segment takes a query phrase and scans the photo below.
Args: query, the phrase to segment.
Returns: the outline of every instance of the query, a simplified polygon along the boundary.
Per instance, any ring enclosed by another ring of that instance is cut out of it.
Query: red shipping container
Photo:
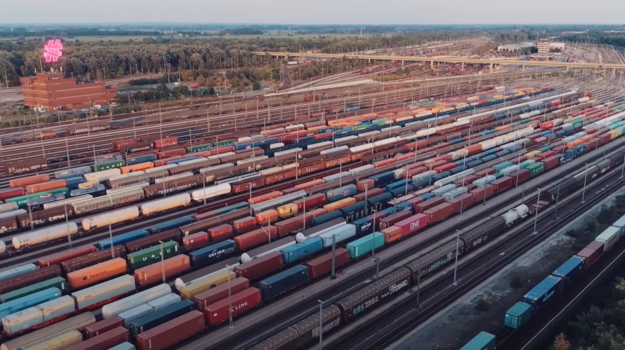
[[[444,203],[439,205],[425,211],[424,214],[428,216],[428,220],[429,224],[433,224],[440,221],[444,220],[452,214],[453,214],[453,206],[449,203]]]
[[[85,327],[85,333],[88,339],[102,334],[118,327],[123,327],[124,323],[123,319],[117,316],[113,316],[92,324]]]
[[[559,158],[555,156],[553,157],[547,158],[543,160],[545,171],[552,169],[558,166],[559,164]]]
[[[425,165],[430,169],[428,170],[433,170],[438,167],[443,165],[447,164],[447,161],[445,160],[438,160],[431,163]]]
[[[409,179],[416,175],[417,175],[429,170],[429,168],[424,166],[423,166],[412,169],[408,169],[403,175],[404,180],[405,179]]]
[[[512,187],[513,187],[514,183],[513,178],[506,176],[504,176],[492,182],[491,185],[493,186],[495,194],[497,194],[502,192]]]
[[[25,193],[25,189],[20,187],[18,188],[12,188],[0,190],[0,199],[1,201],[5,201],[8,199],[16,197],[23,196]]]
[[[415,212],[418,213],[423,213],[427,210],[441,204],[445,202],[444,198],[440,197],[435,197],[428,200],[415,205]]]
[[[283,194],[285,195],[300,191],[301,190],[295,187],[291,187],[293,188],[287,188],[289,189],[282,190]]]
[[[235,268],[237,276],[246,278],[250,280],[256,280],[281,269],[283,266],[283,258],[281,252],[274,252],[241,264]]]
[[[254,288],[249,288],[241,292],[235,294],[230,297],[210,305],[204,308],[204,313],[207,323],[212,326],[219,324],[228,320],[230,316],[230,305],[232,305],[232,317],[235,317],[261,304],[262,300],[260,289]]]
[[[435,171],[439,174],[453,169],[457,167],[458,166],[454,163],[449,163],[445,164],[431,169]]]
[[[65,349],[70,350],[106,350],[113,347],[125,342],[129,341],[130,336],[128,330],[122,327],[118,327],[107,332],[65,348]]]
[[[604,243],[594,241],[589,244],[583,249],[577,255],[584,258],[584,263],[586,269],[591,266],[603,255],[604,249]]]
[[[326,182],[325,181],[321,179],[316,179],[318,180],[314,180],[300,184],[294,186],[301,190],[303,190],[311,188],[317,186],[322,185]]]
[[[194,335],[204,330],[206,324],[204,316],[201,312],[195,310],[164,323],[138,335],[136,341],[138,350],[162,350],[177,344],[181,341]]]
[[[460,213],[466,211],[467,208],[471,207],[474,203],[474,195],[470,193],[466,193],[453,199],[448,203],[452,204],[454,213]]]
[[[305,219],[303,214],[298,215],[292,218],[287,219],[274,224],[278,231],[278,235],[281,237],[289,234],[299,230],[303,230],[304,224],[308,222],[314,218],[327,213],[324,209],[316,209],[306,213]]]
[[[366,217],[371,218],[374,224],[373,230],[376,231],[378,231],[379,227],[379,221],[383,218],[387,216],[385,213],[377,212],[374,213]]]
[[[92,253],[96,251],[96,247],[90,245],[66,250],[65,251],[53,254],[40,258],[38,261],[39,266],[41,267],[59,264],[64,261]]]
[[[384,190],[379,188],[375,188],[371,190],[369,190],[365,193],[366,192],[359,193],[353,196],[354,200],[355,198],[357,202],[364,201],[366,197],[367,198],[371,198],[373,197],[384,193]]]
[[[428,140],[423,140],[405,145],[405,148],[410,151],[412,151],[416,149],[422,149],[428,146],[429,142]]]
[[[406,236],[414,233],[428,225],[428,216],[424,214],[420,213],[398,222],[394,226],[398,227],[402,232],[402,236]]]
[[[509,174],[508,176],[512,178],[514,188],[516,185],[521,183],[529,179],[530,175],[529,170],[525,169],[520,169],[522,170],[519,170]]]
[[[154,140],[153,143],[154,148],[158,148],[157,149],[175,146],[179,145],[178,144],[178,137],[173,136],[169,136],[161,139]]]
[[[332,254],[331,252],[312,260],[308,261],[306,265],[309,271],[309,277],[312,279],[320,277],[326,274],[331,272],[332,264]],[[345,265],[350,262],[349,253],[345,248],[340,248],[335,250],[335,269]]]
[[[479,179],[478,176],[474,175],[470,175],[463,178],[459,179],[454,182],[455,185],[459,187],[465,186],[465,188],[468,184],[472,184],[475,180]]]
[[[537,159],[542,160],[556,155],[556,153],[552,151],[549,151],[542,153],[536,156]]]
[[[247,217],[245,218],[234,220],[232,225],[234,229],[235,233],[240,234],[250,231],[256,228],[256,219],[253,217]]]
[[[396,223],[405,219],[411,216],[412,214],[411,212],[407,211],[400,211],[402,212],[395,213],[388,216],[379,220],[379,230],[383,230],[392,226]]]
[[[122,140],[118,140],[113,142],[113,146],[115,150],[119,151],[120,150],[124,147],[129,146],[138,142],[138,140],[136,139],[126,139]]]
[[[251,205],[257,204],[277,198],[283,195],[284,194],[280,191],[274,191],[272,192],[248,199],[248,203],[253,204]]]
[[[419,196],[416,197],[408,200],[405,202],[412,204],[412,208],[413,212],[416,212],[416,205],[421,203],[425,201],[425,200],[423,197]]]
[[[300,212],[304,212],[303,211],[305,207],[307,211],[315,209],[326,204],[326,193],[319,193],[299,199],[293,201],[292,203],[297,205]]]
[[[184,155],[187,151],[183,148],[179,148],[177,149],[173,149],[164,151],[157,154],[158,159],[165,159]]]
[[[493,175],[495,172],[496,171],[492,168],[488,168],[475,173],[474,175],[478,177],[476,178],[481,178],[485,177],[489,175]]]
[[[488,199],[494,195],[494,190],[493,186],[489,185],[485,187],[481,188],[479,187],[469,192],[474,195],[474,203],[479,203],[484,201],[484,196]]]
[[[208,246],[210,241],[209,238],[209,233],[201,231],[196,233],[183,237],[182,242],[184,247],[187,252],[191,251],[206,247]]]
[[[151,162],[155,165],[153,166],[156,167],[166,165],[170,162],[173,161],[183,159],[185,158],[181,156],[175,156],[177,157],[173,157],[161,159]]]
[[[238,293],[247,289],[250,287],[250,283],[248,279],[239,277],[229,282],[229,284],[223,284],[216,287],[200,293],[193,297],[193,302],[195,303],[198,310],[202,310],[208,306],[224,299],[231,295]]]
[[[357,182],[357,188],[358,192],[362,192],[371,190],[375,188],[375,184],[374,180],[370,179],[365,179]]]
[[[218,242],[226,240],[232,237],[233,237],[233,229],[231,225],[227,224],[224,224],[208,229],[208,232],[210,239],[211,242]]]

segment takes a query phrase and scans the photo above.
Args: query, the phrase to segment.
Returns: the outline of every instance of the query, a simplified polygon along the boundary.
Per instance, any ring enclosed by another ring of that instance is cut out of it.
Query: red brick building
[[[23,92],[25,105],[32,108],[41,107],[47,110],[60,109],[70,109],[87,108],[96,104],[107,105],[117,96],[117,88],[106,88],[104,82],[98,82],[78,84],[75,78],[65,78],[63,73],[40,73],[35,77],[28,77],[20,78]]]

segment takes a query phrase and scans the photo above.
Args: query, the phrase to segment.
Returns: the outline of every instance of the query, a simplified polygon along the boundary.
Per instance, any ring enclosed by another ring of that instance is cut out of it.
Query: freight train
[[[523,296],[523,301],[518,302],[506,312],[504,319],[504,326],[496,336],[509,337],[512,333],[526,324],[533,318],[539,316],[543,309],[559,299],[563,292],[567,290],[581,275],[586,274],[586,270],[596,263],[607,252],[625,236],[625,217],[624,215],[607,228],[582,250],[565,262]],[[485,349],[494,349],[496,335],[482,332],[468,343],[472,346],[481,346]],[[477,348],[468,346],[461,348],[467,350]],[[569,186],[564,180],[560,185]],[[553,200],[553,196],[548,196],[548,200]],[[584,177],[584,172],[577,175]]]

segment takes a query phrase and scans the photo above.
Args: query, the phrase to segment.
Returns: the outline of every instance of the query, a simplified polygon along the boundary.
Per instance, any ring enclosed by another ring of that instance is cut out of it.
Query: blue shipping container
[[[208,266],[209,265],[217,262],[231,256],[236,253],[237,248],[236,244],[233,240],[226,240],[191,252],[189,255],[191,263],[194,267]]]
[[[323,243],[321,239],[317,237],[314,237],[305,241],[286,248],[281,251],[285,264],[289,264],[312,255],[322,250],[323,248]]]
[[[126,161],[127,165],[132,165],[149,162],[155,161],[157,159],[157,155],[155,154],[146,154],[148,155],[144,155],[135,157],[128,157]]]
[[[136,338],[137,335],[155,327],[187,313],[196,309],[196,305],[190,300],[183,300],[167,306],[159,310],[132,321],[129,328],[132,337]]]
[[[247,202],[240,202],[229,206],[218,209],[216,209],[212,211],[215,215],[216,216],[223,215],[231,212],[249,207],[249,203]]]
[[[79,176],[80,177],[77,177],[65,178],[66,183],[66,187],[71,190],[77,189],[79,184],[83,183],[85,182],[84,178]]]
[[[49,288],[44,290],[15,299],[2,304],[0,304],[0,318],[2,318],[9,315],[45,302],[58,298],[62,296],[62,292],[57,288]]]
[[[354,221],[353,223],[356,228],[356,235],[358,236],[362,236],[367,235],[373,232],[373,221],[371,218],[365,217]]]
[[[559,295],[562,287],[561,278],[552,276],[548,276],[524,296],[524,302],[532,306],[532,312],[536,312],[543,308],[546,305],[553,299]]]
[[[279,273],[259,282],[259,288],[261,291],[263,300],[270,300],[288,291],[304,284],[308,282],[309,276],[307,267],[303,265],[298,265]]]
[[[362,201],[345,207],[338,210],[342,213],[342,215],[346,220],[349,223],[361,218],[367,215],[365,211],[365,203],[366,202]]]
[[[344,217],[341,215],[343,215],[341,211],[337,210],[331,212],[327,214],[322,215],[312,219],[309,223],[309,227],[314,227],[329,221],[334,220],[334,219]]]
[[[372,176],[368,179],[370,179],[374,181],[374,187],[380,187],[385,186],[390,183],[394,181],[395,181],[395,175],[393,171],[389,171],[383,173]]]
[[[190,224],[193,222],[192,215],[187,215],[189,216],[185,216],[178,218],[174,219],[158,224],[152,226],[147,229],[151,234],[153,234],[181,227],[182,226]]]
[[[340,200],[345,198],[350,197],[356,194],[357,190],[356,186],[352,184],[353,185],[348,185],[337,188],[326,192],[326,197],[328,202],[332,202]]]
[[[200,158],[194,157],[188,157],[190,158],[186,158],[175,160],[169,161],[168,160],[167,165],[174,164],[178,164],[180,163],[189,161],[198,159]]]
[[[394,198],[393,197],[391,193],[385,192],[385,193],[372,197],[368,199],[369,208],[379,210],[386,206],[388,201],[389,201]]]
[[[112,245],[115,246],[122,245],[137,239],[142,238],[149,236],[148,231],[144,230],[137,230],[129,233],[116,236],[113,237]],[[98,250],[111,249],[111,239],[106,239],[94,244]]]
[[[385,241],[384,234],[379,232],[375,232],[371,234],[354,241],[348,243],[346,247],[349,252],[350,258],[355,259],[363,256],[367,254],[373,250],[384,246]]]
[[[573,256],[559,267],[551,275],[562,278],[564,286],[569,285],[573,280],[577,278],[584,268],[584,262],[583,258]]]
[[[71,191],[70,193],[70,197],[76,197],[84,195],[91,194],[105,193],[106,189],[105,185],[101,184],[85,189],[76,189]]]

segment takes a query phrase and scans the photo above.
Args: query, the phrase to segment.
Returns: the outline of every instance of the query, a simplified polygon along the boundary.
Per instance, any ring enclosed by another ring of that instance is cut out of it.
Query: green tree
[[[257,81],[256,80],[253,84],[253,90],[261,90],[261,84]]]

